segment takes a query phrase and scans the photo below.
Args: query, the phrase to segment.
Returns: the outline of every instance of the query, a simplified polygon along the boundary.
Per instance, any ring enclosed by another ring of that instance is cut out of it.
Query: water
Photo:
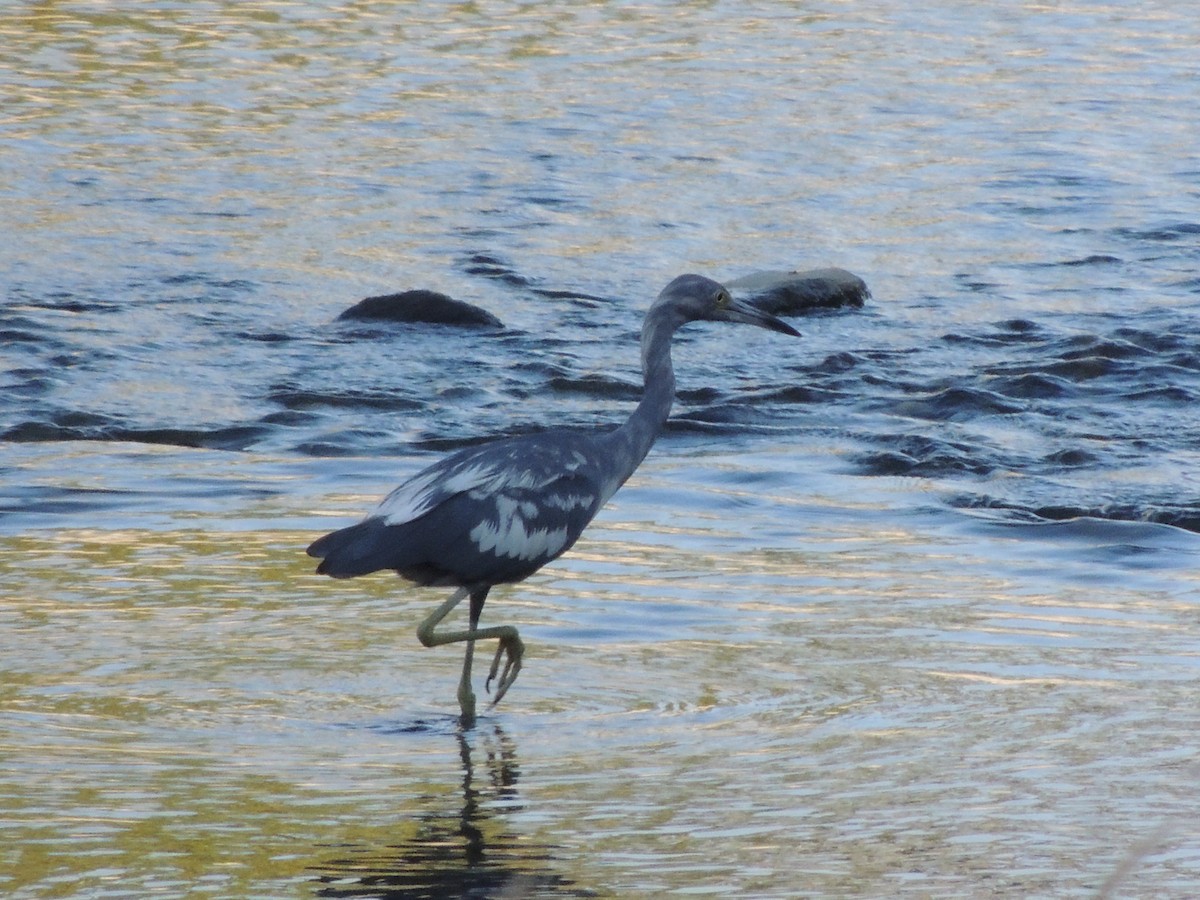
[[[0,892],[12,897],[823,896],[1192,896],[1200,879],[1197,746],[1200,336],[1198,25],[1188,3],[1030,6],[858,4],[322,4],[213,2],[141,5],[21,4],[0,14],[1,341],[0,438]],[[637,396],[636,329],[649,298],[682,270],[728,279],[759,269],[831,265],[862,275],[875,295],[866,309],[798,321],[805,339],[696,326],[679,339],[677,414],[647,463],[569,555],[524,584],[493,592],[484,619],[519,624],[529,649],[526,669],[502,705],[466,734],[454,727],[457,651],[420,649],[413,630],[438,597],[379,577],[341,584],[315,578],[301,550],[443,450],[486,435],[619,421]],[[443,291],[499,315],[501,331],[333,325],[337,313],[365,296],[419,287]]]

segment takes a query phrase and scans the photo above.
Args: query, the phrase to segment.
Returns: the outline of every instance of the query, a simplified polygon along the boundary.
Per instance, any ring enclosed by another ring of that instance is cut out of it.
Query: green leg
[[[477,640],[497,639],[499,644],[487,681],[488,687],[499,674],[493,705],[501,699],[515,680],[520,670],[524,647],[515,626],[506,625],[478,629],[478,622],[489,588],[485,587],[472,593],[466,588],[459,588],[418,627],[418,638],[424,646],[430,647],[459,642],[467,642],[463,668],[458,688],[458,696],[464,727],[470,727],[475,722],[475,696],[471,686],[471,673],[474,645]],[[467,630],[436,634],[434,629],[469,593],[471,598],[470,609],[470,626]],[[502,672],[500,668],[501,659],[507,657]]]
[[[462,672],[457,692],[461,713],[460,722],[464,728],[472,728],[475,722],[476,699],[471,682],[471,672],[475,640],[469,640],[466,644],[466,648]]]

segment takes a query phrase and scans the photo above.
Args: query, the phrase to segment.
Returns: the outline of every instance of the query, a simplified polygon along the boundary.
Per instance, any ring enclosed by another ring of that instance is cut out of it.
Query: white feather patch
[[[564,528],[527,530],[525,522],[519,515],[513,515],[496,525],[489,521],[482,522],[470,531],[470,536],[483,552],[493,552],[496,556],[525,560],[557,555],[566,544],[568,531]]]
[[[475,464],[447,473],[436,467],[420,473],[397,488],[382,501],[374,512],[374,516],[382,517],[387,525],[400,525],[418,518],[431,510],[445,497],[485,486],[496,479],[497,473],[493,466]]]

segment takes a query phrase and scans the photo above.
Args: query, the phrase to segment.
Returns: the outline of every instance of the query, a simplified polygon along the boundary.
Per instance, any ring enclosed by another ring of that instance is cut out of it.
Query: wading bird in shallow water
[[[524,647],[515,626],[478,627],[487,592],[495,585],[522,581],[570,548],[593,517],[643,461],[668,416],[676,391],[669,344],[676,329],[691,321],[717,321],[750,324],[799,337],[799,333],[786,323],[732,297],[722,285],[698,275],[681,275],[668,284],[647,311],[641,335],[644,395],[629,420],[615,429],[589,433],[561,430],[503,439],[461,450],[424,469],[392,492],[363,521],[320,538],[306,550],[321,561],[316,572],[343,579],[388,569],[419,585],[455,587],[455,592],[418,627],[418,639],[427,647],[465,641],[466,651],[458,692],[462,723],[469,727],[475,719],[475,696],[470,683],[475,641],[497,639],[498,645],[485,686],[497,681],[493,705],[505,695],[521,670]],[[443,619],[469,596],[469,627],[465,630],[434,632]]]

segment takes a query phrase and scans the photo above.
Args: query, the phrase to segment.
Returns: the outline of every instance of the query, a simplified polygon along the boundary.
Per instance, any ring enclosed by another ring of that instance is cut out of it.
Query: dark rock
[[[419,289],[392,294],[365,298],[339,315],[337,320],[374,321],[444,324],[463,326],[504,327],[499,319],[485,310],[434,291]]]
[[[796,272],[769,271],[759,272],[725,282],[727,287],[744,297],[754,305],[774,315],[791,315],[822,309],[861,308],[870,294],[867,284],[856,275],[839,268],[822,268]]]

